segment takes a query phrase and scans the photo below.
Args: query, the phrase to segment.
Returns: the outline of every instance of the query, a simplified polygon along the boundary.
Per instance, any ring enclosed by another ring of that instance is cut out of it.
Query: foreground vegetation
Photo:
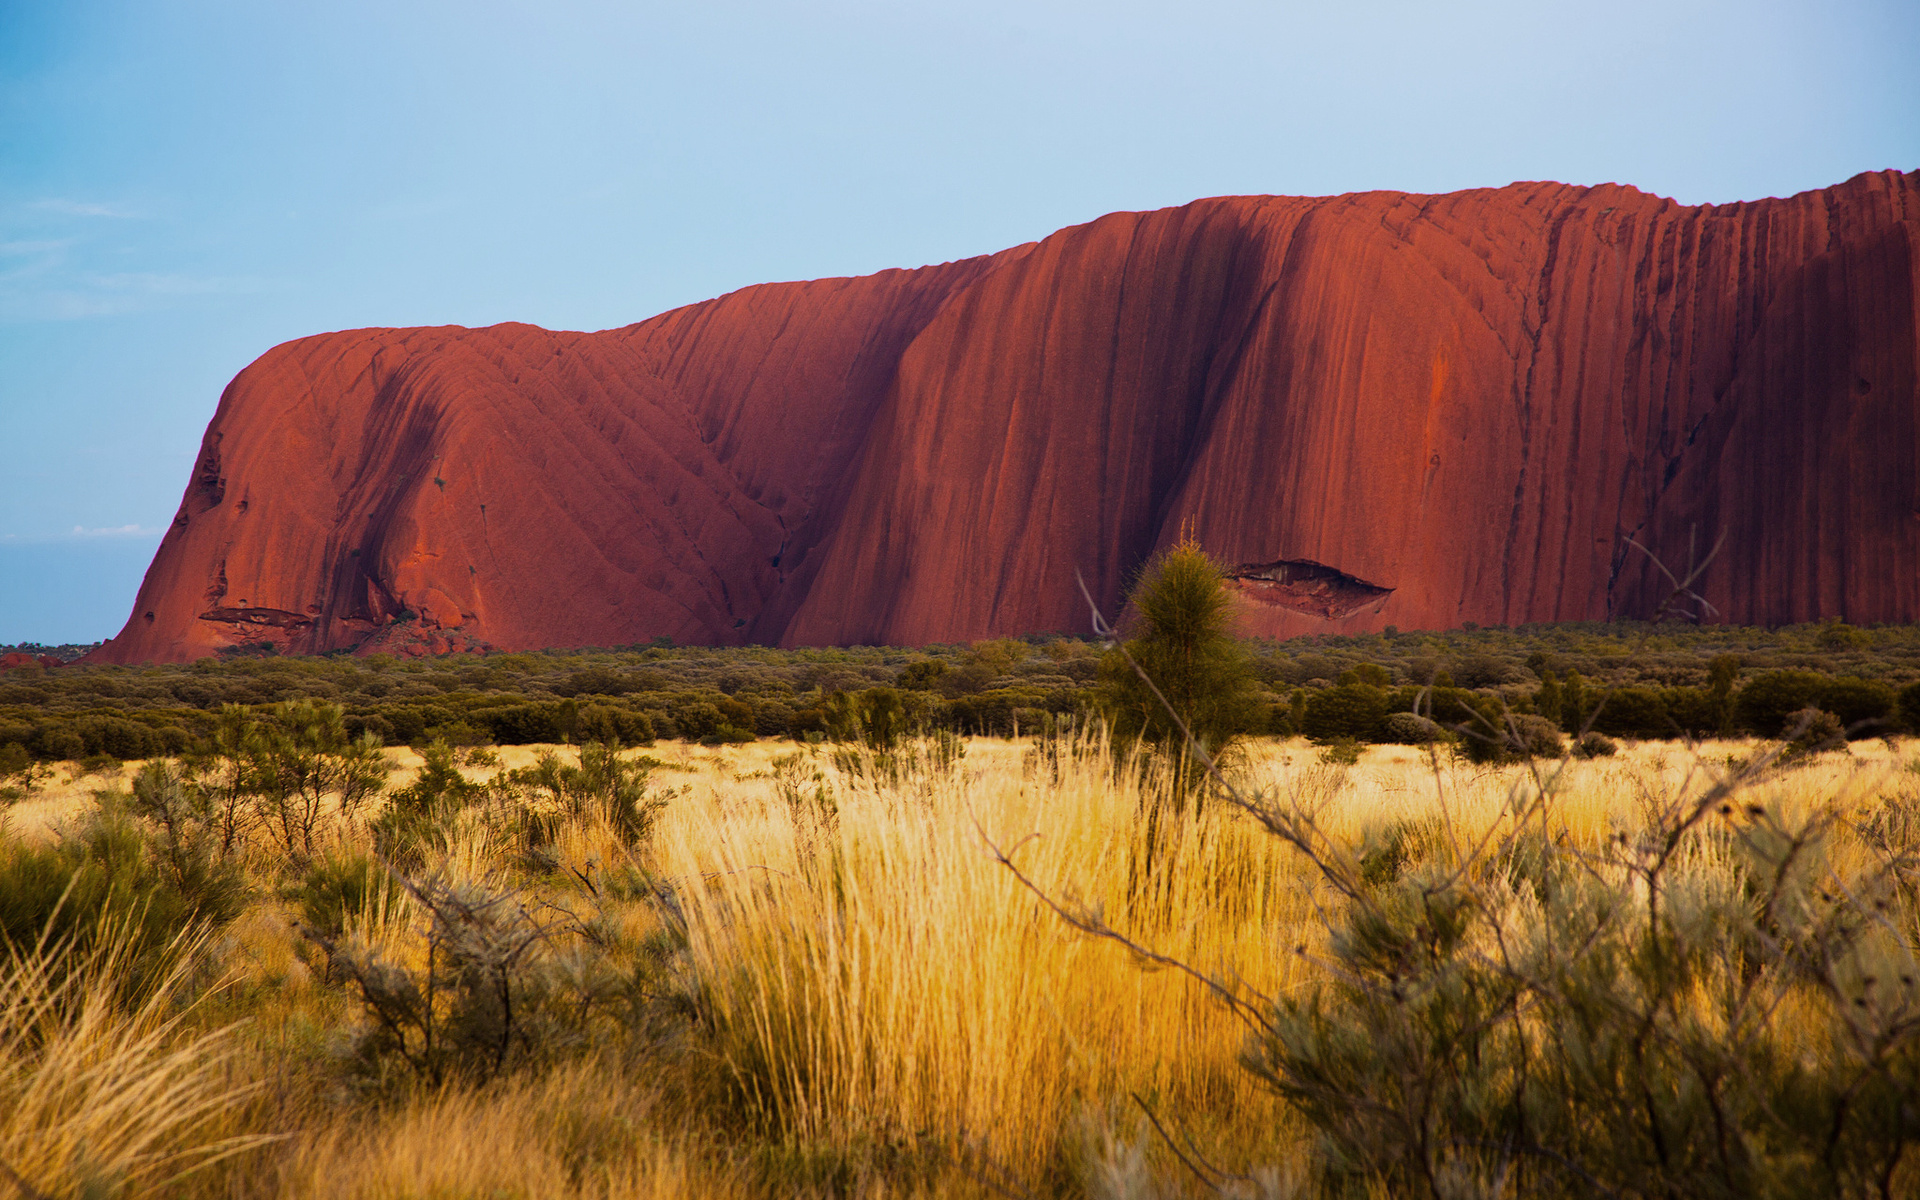
[[[1899,1195],[1917,1185],[1903,1148],[1920,1131],[1911,860],[1920,790],[1909,744],[1869,741],[1776,764],[1766,743],[1642,744],[1596,759],[1482,765],[1444,749],[1316,747],[1295,738],[1244,744],[1206,804],[1164,763],[1117,759],[1099,735],[746,745],[383,751],[297,723],[225,730],[225,750],[195,762],[56,769],[9,809],[0,851],[0,916],[13,947],[0,994],[0,1160],[36,1193],[258,1196],[1315,1195]],[[234,774],[276,764],[306,791]]]
[[[1249,647],[1231,637],[1232,597],[1200,546],[1182,541],[1141,573],[1124,641],[997,641],[935,651],[641,651],[426,664],[250,661],[133,672],[27,667],[0,690],[0,800],[0,1175],[23,1195],[654,1196],[1894,1196],[1920,1191],[1920,976],[1915,879],[1920,766],[1896,735],[1920,725],[1911,630],[1630,631],[1569,628]]]

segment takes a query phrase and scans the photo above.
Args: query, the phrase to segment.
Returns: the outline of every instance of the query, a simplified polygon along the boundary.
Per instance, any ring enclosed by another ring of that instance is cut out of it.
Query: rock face
[[[757,286],[624,328],[588,334],[515,326],[350,331],[276,347],[234,379],[207,431],[193,478],[123,631],[93,661],[182,660],[263,641],[291,652],[679,643],[924,643],[1088,626],[1076,571],[1110,614],[1142,562],[1187,530],[1234,570],[1249,631],[1273,635],[1651,616],[1684,577],[1718,621],[1920,621],[1920,173],[1879,172],[1789,199],[1689,208],[1627,188],[1526,184],[1440,196],[1240,197],[1106,217],[991,257],[867,277]]]

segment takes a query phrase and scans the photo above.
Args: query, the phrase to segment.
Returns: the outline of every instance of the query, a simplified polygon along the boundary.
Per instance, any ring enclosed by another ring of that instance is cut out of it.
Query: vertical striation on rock
[[[1239,197],[1106,217],[994,256],[867,277],[753,287],[621,329],[575,334],[521,326],[349,331],[276,347],[230,384],[128,624],[95,661],[182,660],[259,642],[298,652],[631,644],[664,636],[692,643],[921,643],[1086,627],[1076,572],[1111,610],[1138,566],[1187,527],[1236,573],[1248,629],[1271,635],[1650,616],[1670,590],[1662,572],[1711,556],[1695,587],[1725,621],[1920,620],[1920,174],[1887,171],[1788,199],[1689,208],[1626,187],[1525,184],[1439,196]]]

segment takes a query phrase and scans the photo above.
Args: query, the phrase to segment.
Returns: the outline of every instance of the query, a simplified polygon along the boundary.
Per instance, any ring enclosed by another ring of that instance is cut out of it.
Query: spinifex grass
[[[252,1090],[225,1070],[235,1046],[230,1030],[195,1031],[192,1008],[183,1009],[194,955],[204,949],[202,940],[188,934],[168,948],[171,965],[156,978],[140,978],[140,994],[127,994],[137,972],[135,943],[120,925],[109,924],[79,950],[63,944],[0,948],[0,975],[0,1158],[8,1184],[56,1195],[164,1189],[228,1156],[259,1147],[267,1137],[259,1132],[225,1131],[218,1118]]]

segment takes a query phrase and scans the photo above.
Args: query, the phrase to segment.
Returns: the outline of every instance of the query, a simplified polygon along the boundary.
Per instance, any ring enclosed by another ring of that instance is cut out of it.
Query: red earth
[[[52,668],[64,665],[62,660],[56,657],[15,651],[0,655],[0,671],[24,667],[39,667]]]
[[[1136,569],[1185,530],[1233,570],[1248,631],[1274,636],[1653,616],[1694,567],[1688,612],[1739,623],[1920,620],[1920,174],[1883,171],[1786,199],[1690,208],[1625,187],[1534,183],[1436,196],[1236,197],[1104,218],[989,257],[859,278],[756,286],[620,329],[575,334],[522,325],[360,330],[309,337],[271,350],[232,381],[207,431],[191,482],[123,631],[90,661],[180,661],[241,645],[418,653],[640,643],[921,644],[1089,626],[1076,575],[1111,613]]]

